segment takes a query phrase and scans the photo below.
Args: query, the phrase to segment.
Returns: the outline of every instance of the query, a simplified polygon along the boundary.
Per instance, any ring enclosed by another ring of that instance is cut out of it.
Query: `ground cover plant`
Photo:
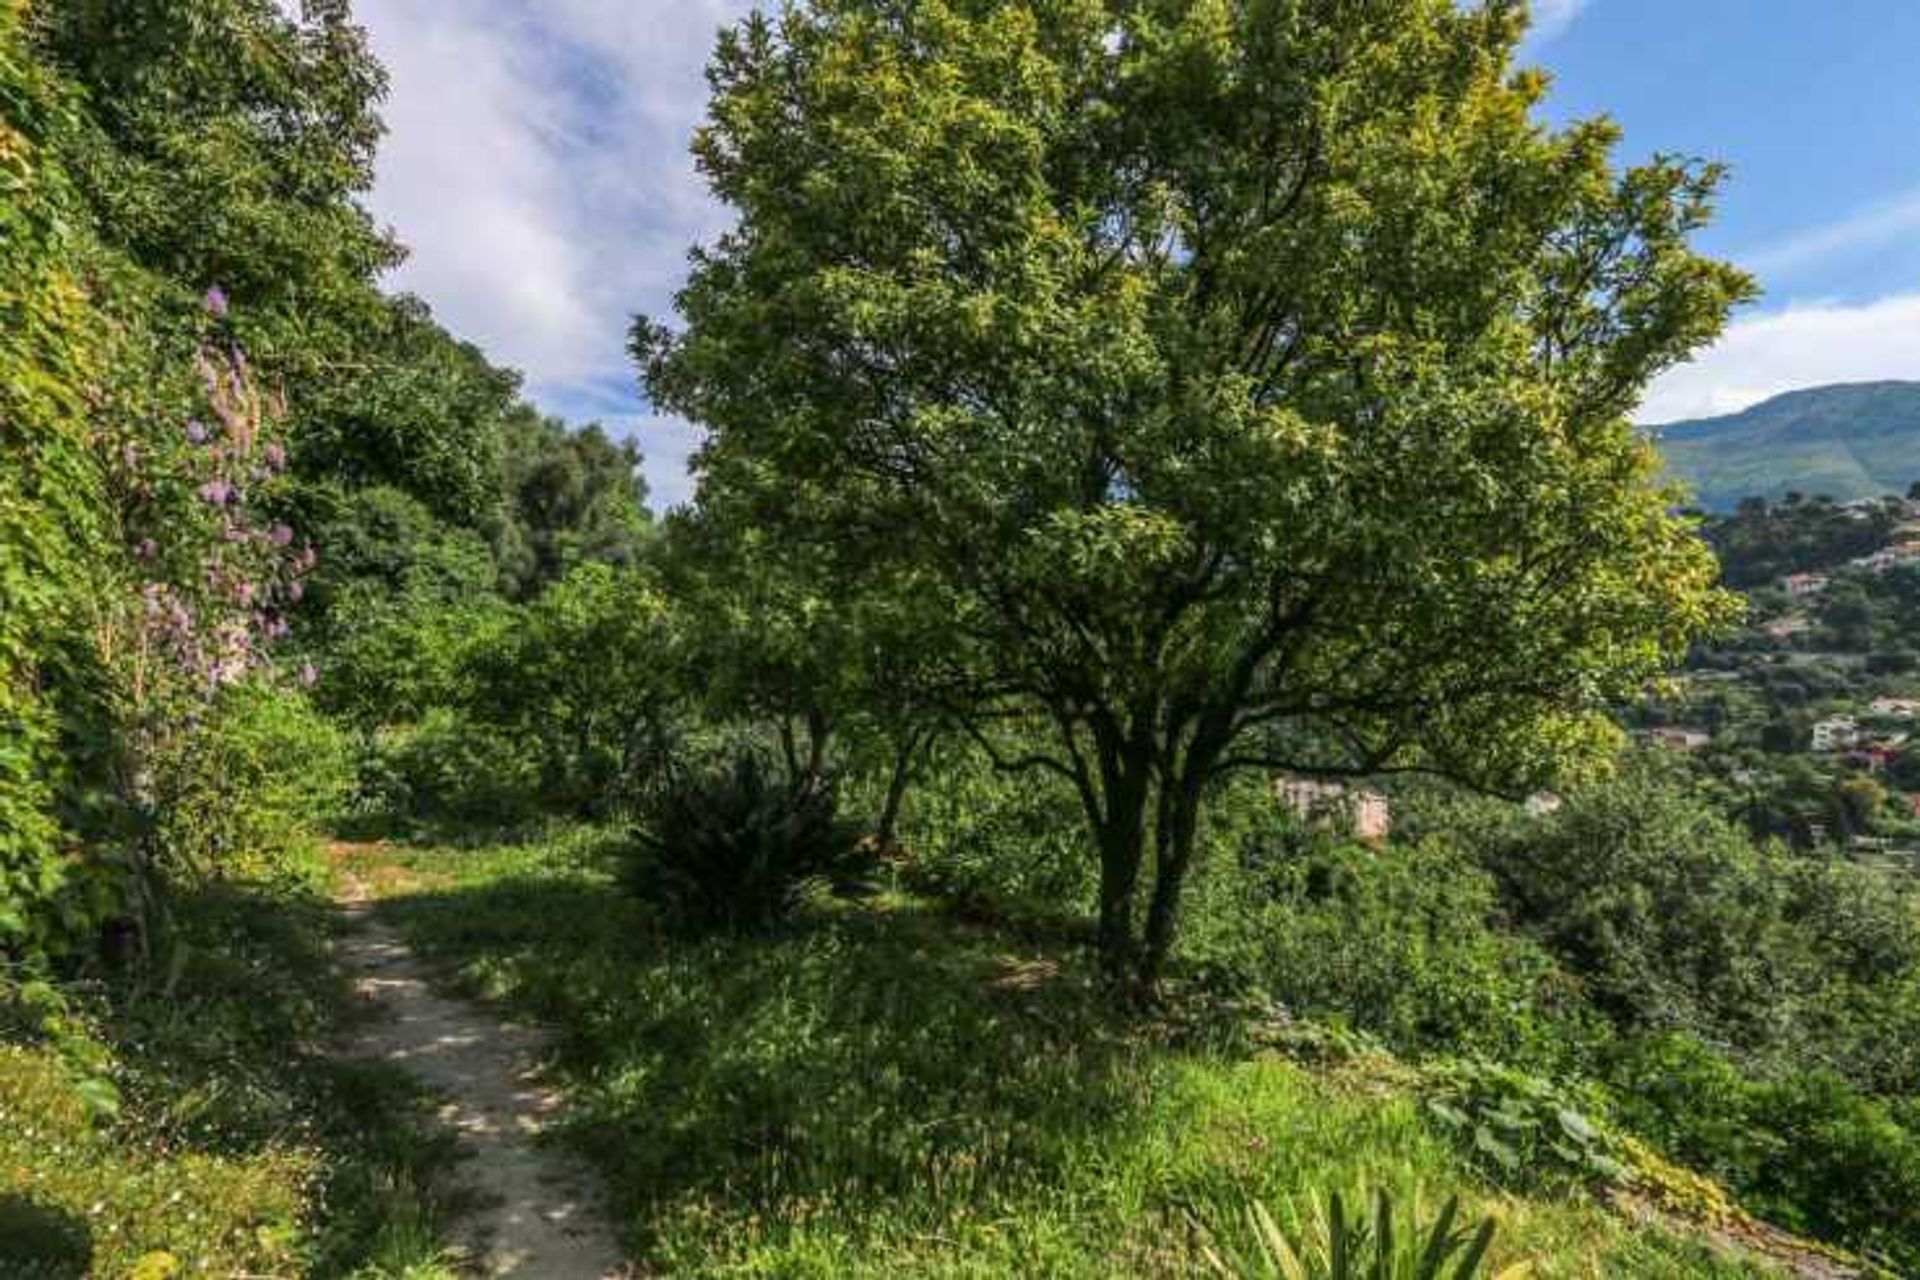
[[[0,1254],[8,1275],[174,1276],[255,1274],[416,1278],[443,1275],[443,1228],[454,1206],[452,1140],[427,1124],[428,1102],[404,1072],[383,1066],[334,1063],[324,1050],[352,1011],[325,955],[328,907],[309,887],[231,886],[185,896],[175,905],[184,954],[168,989],[93,985],[58,989],[42,984],[0,992],[8,1042],[0,1050]]]
[[[1222,1040],[1225,1025],[1117,1021],[1084,954],[955,917],[933,901],[894,894],[859,903],[819,901],[773,934],[714,934],[694,943],[618,883],[619,836],[587,832],[531,846],[365,850],[354,865],[382,893],[386,911],[425,952],[446,960],[470,988],[539,1016],[561,1030],[560,1062],[577,1108],[567,1134],[609,1174],[617,1217],[638,1257],[671,1273],[1193,1275],[1204,1263],[1190,1214],[1229,1231],[1256,1197],[1294,1229],[1288,1198],[1303,1209],[1327,1188],[1382,1187],[1437,1203],[1458,1192],[1464,1214],[1495,1214],[1502,1259],[1532,1258],[1541,1276],[1766,1274],[1666,1231],[1634,1229],[1591,1202],[1504,1194],[1481,1176],[1416,1094],[1364,1078],[1342,1079]]]

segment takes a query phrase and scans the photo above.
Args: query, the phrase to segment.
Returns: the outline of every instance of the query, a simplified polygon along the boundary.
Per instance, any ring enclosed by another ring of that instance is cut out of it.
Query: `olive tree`
[[[799,0],[723,33],[709,71],[714,96],[695,150],[714,193],[738,213],[734,227],[697,252],[674,327],[641,319],[633,343],[652,397],[711,433],[697,464],[702,498],[846,560],[847,572],[911,581],[950,623],[976,734],[1011,766],[1049,769],[1072,782],[1100,857],[1100,942],[1114,973],[1152,983],[1168,954],[1209,788],[1236,768],[1334,775],[1421,768],[1515,789],[1610,746],[1607,701],[1630,693],[1724,611],[1711,558],[1659,483],[1657,457],[1628,420],[1649,379],[1713,338],[1750,281],[1688,248],[1721,174],[1714,166],[1666,159],[1620,169],[1612,123],[1542,124],[1543,76],[1513,66],[1527,15],[1510,0]]]

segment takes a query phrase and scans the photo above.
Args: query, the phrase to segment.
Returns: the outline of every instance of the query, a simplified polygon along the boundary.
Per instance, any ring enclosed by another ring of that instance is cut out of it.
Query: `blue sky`
[[[751,0],[359,0],[358,11],[392,77],[388,137],[371,206],[414,250],[390,284],[421,294],[451,328],[524,372],[537,403],[578,421],[597,419],[641,442],[657,507],[686,498],[685,460],[697,437],[686,425],[648,412],[622,348],[634,312],[664,313],[684,270],[686,248],[725,225],[692,171],[685,144],[705,102],[702,69],[716,29],[747,11]],[[1700,243],[1760,274],[1767,295],[1739,316],[1719,346],[1654,386],[1640,414],[1646,422],[1734,410],[1791,387],[1883,377],[1920,378],[1920,0],[1536,0],[1538,25],[1525,54],[1554,74],[1550,119],[1610,113],[1626,130],[1623,160],[1670,152],[1719,158],[1734,167],[1719,220]]]

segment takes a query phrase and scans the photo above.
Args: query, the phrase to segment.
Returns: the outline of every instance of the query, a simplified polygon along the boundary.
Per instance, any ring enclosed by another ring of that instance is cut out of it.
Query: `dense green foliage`
[[[1305,0],[1149,5],[1065,1],[1035,4],[798,4],[723,35],[711,72],[716,95],[695,150],[716,194],[739,211],[738,226],[700,254],[679,303],[683,332],[642,320],[633,335],[651,395],[712,432],[699,458],[700,501],[746,538],[763,532],[805,558],[825,557],[847,590],[931,595],[949,624],[945,696],[976,729],[1026,722],[1015,757],[1071,780],[1101,865],[1101,935],[1110,966],[1150,983],[1169,954],[1207,790],[1236,768],[1289,766],[1323,773],[1426,766],[1512,786],[1570,766],[1609,740],[1604,700],[1628,695],[1722,610],[1704,552],[1652,481],[1657,461],[1625,419],[1646,380],[1712,337],[1748,280],[1689,251],[1719,173],[1667,162],[1616,172],[1608,122],[1550,130],[1534,118],[1545,81],[1512,71],[1520,11],[1422,0],[1351,7]]]
[[[649,807],[648,820],[626,870],[629,880],[642,896],[668,903],[682,923],[695,926],[769,927],[789,917],[809,888],[828,889],[849,885],[862,863],[857,830],[838,819],[835,787],[803,775],[779,775],[754,754],[744,754],[725,768],[670,780]]]
[[[80,285],[85,242],[73,230],[77,196],[48,147],[74,119],[71,99],[30,53],[21,2],[0,3],[0,259],[0,955],[64,946],[98,908],[91,886],[73,883],[83,872],[68,859],[62,809],[76,788],[74,763],[60,751],[62,721],[93,721],[96,708],[88,697],[82,586],[98,568],[100,478],[88,462],[86,391],[108,353],[100,317]]]
[[[1666,424],[1656,429],[1669,470],[1687,483],[1703,506],[1724,513],[1750,497],[1777,501],[1791,494],[1829,497],[1837,503],[1904,493],[1920,479],[1920,383],[1872,382],[1818,387],[1785,393],[1731,415]]]
[[[1275,1054],[1246,1054],[1232,1017],[1137,1021],[1117,1016],[1086,950],[957,921],[935,901],[888,895],[854,904],[818,899],[774,935],[709,934],[693,942],[617,882],[617,839],[585,834],[527,845],[462,850],[433,847],[366,856],[370,868],[396,856],[402,867],[385,875],[391,916],[421,948],[458,966],[465,980],[560,1029],[559,1067],[576,1100],[566,1135],[607,1171],[617,1219],[637,1257],[666,1274],[1184,1276],[1205,1273],[1197,1218],[1224,1234],[1251,1198],[1270,1206],[1284,1231],[1310,1231],[1313,1206],[1331,1188],[1387,1187],[1401,1204],[1460,1195],[1462,1221],[1498,1216],[1498,1257],[1535,1259],[1540,1276],[1753,1277],[1769,1272],[1652,1225],[1629,1225],[1587,1201],[1493,1194],[1446,1130],[1392,1072],[1322,1073]]]
[[[384,78],[344,3],[314,4],[296,19],[268,0],[62,4],[38,9],[10,0],[0,15],[0,164],[4,164],[4,466],[0,497],[0,951],[19,958],[82,957],[100,919],[130,914],[146,942],[162,945],[167,882],[270,857],[279,799],[260,789],[243,753],[286,749],[298,731],[320,778],[340,756],[319,728],[296,729],[299,679],[339,658],[341,691],[322,695],[329,711],[354,703],[394,716],[377,638],[431,597],[483,607],[501,592],[523,596],[588,560],[635,563],[647,538],[636,454],[594,430],[576,436],[517,402],[518,379],[445,333],[417,300],[384,297],[377,279],[401,254],[359,205],[370,183]],[[220,693],[248,672],[257,690],[243,699]],[[411,714],[446,701],[435,689]]]
[[[1721,175],[1711,164],[1615,165],[1612,123],[1544,124],[1545,79],[1514,67],[1525,15],[1507,0],[799,0],[721,36],[697,158],[737,223],[694,257],[677,329],[640,321],[633,348],[656,406],[707,428],[695,503],[653,528],[633,445],[543,416],[487,357],[380,282],[402,251],[366,214],[385,79],[343,0],[0,1],[0,1269],[23,1231],[67,1270],[377,1275],[436,1265],[447,1155],[400,1080],[327,1066],[317,1049],[348,1017],[324,956],[322,828],[423,845],[336,847],[424,950],[554,1027],[568,1138],[598,1162],[635,1261],[662,1274],[1182,1274],[1342,1267],[1338,1253],[1413,1269],[1435,1240],[1468,1263],[1483,1220],[1546,1274],[1733,1275],[1749,1270],[1666,1227],[1779,1225],[1914,1271],[1920,1253],[1920,908],[1895,842],[1920,836],[1920,765],[1901,747],[1920,662],[1920,570],[1897,563],[1920,508],[1796,498],[1702,520],[1679,512],[1629,414],[1648,380],[1710,340],[1750,282],[1689,248]],[[1368,842],[1287,802],[1281,775],[1371,780],[1400,825]],[[1686,764],[1618,752],[1624,729],[1667,730]],[[1423,1186],[1474,1232],[1395,1216]],[[1815,755],[1814,725],[1845,710],[1865,737]],[[1657,1216],[1643,1231],[1600,1203],[1598,1190]],[[1333,1189],[1390,1195],[1349,1221]],[[1669,433],[1683,447],[1737,435],[1706,426]]]
[[[1886,544],[1900,517],[1893,503],[1884,502],[1866,507],[1843,506],[1827,498],[1797,496],[1777,503],[1758,498],[1742,500],[1731,513],[1709,521],[1704,531],[1720,560],[1725,580],[1732,586],[1747,589],[1768,584],[1788,574],[1832,568],[1857,557],[1868,555]]]

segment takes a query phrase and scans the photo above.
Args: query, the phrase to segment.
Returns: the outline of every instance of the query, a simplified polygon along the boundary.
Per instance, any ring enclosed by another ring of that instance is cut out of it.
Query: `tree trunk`
[[[801,777],[802,771],[792,719],[788,716],[781,716],[778,725],[779,737],[789,782],[797,788]]]
[[[816,710],[810,710],[806,717],[808,740],[808,753],[804,775],[805,789],[809,791],[818,790],[824,781],[827,751],[832,729],[831,721],[822,713]]]
[[[1151,990],[1161,977],[1175,937],[1180,897],[1190,865],[1197,833],[1200,796],[1197,789],[1186,783],[1179,791],[1169,795],[1162,809],[1156,836],[1156,861],[1153,891],[1145,927],[1144,944],[1139,960],[1138,977],[1143,986]]]
[[[1133,978],[1136,961],[1134,926],[1134,901],[1137,889],[1143,842],[1136,840],[1129,845],[1122,834],[1107,832],[1102,836],[1100,895],[1100,912],[1097,942],[1102,970],[1111,981],[1122,982]]]
[[[1096,825],[1101,858],[1100,907],[1098,944],[1102,968],[1110,979],[1123,983],[1135,978],[1139,952],[1135,929],[1137,891],[1145,850],[1147,832],[1146,811],[1151,789],[1146,767],[1120,767],[1106,770],[1103,813]]]
[[[897,824],[912,777],[913,761],[921,742],[921,735],[916,731],[908,731],[902,737],[895,750],[890,777],[876,832],[877,843],[883,850],[893,848]]]

